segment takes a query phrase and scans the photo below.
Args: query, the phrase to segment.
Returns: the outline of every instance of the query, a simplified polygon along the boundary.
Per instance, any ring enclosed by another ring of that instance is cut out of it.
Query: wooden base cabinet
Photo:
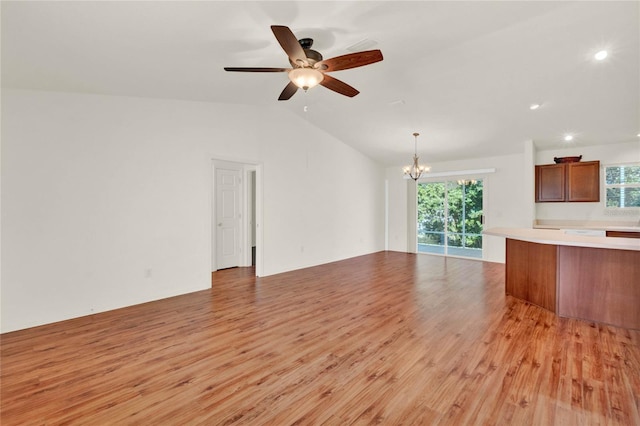
[[[526,300],[564,317],[570,317],[633,329],[640,330],[640,251],[583,247],[535,243],[507,238],[506,243],[506,294]]]
[[[556,307],[557,256],[557,246],[553,245],[534,243],[510,239],[506,239],[506,293],[515,297],[526,300],[553,312],[557,312]]]
[[[558,312],[560,316],[578,318],[640,330],[640,251],[603,249],[582,247],[559,246],[558,293]]]
[[[613,237],[632,238],[640,238],[640,232],[630,231],[606,231],[606,236],[609,237]]]

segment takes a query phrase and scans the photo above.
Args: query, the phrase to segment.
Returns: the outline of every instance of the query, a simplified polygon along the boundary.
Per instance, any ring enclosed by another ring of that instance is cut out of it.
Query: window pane
[[[462,233],[451,232],[447,234],[447,242],[450,247],[462,247]]]
[[[418,184],[418,227],[417,231],[418,247],[418,252],[445,254],[445,182],[436,182],[434,183],[422,183]]]
[[[440,245],[444,245],[444,232],[437,232],[421,231],[418,235],[418,243],[421,244]]]
[[[467,234],[465,242],[466,247],[473,248],[482,248],[482,238],[481,234],[471,235]]]
[[[606,207],[640,207],[640,188],[637,187],[633,188],[621,188],[606,188]]]
[[[621,184],[640,183],[640,166],[616,166],[612,167],[606,167],[605,171],[606,177],[605,183],[608,185],[615,184]]]
[[[605,184],[609,185],[614,184],[619,184],[620,182],[620,167],[606,167],[605,171],[606,177]]]
[[[466,234],[482,234],[483,192],[483,180],[479,181],[474,181],[465,185],[464,189],[465,193],[465,211],[464,215],[465,231]],[[465,246],[470,247],[481,247],[478,242],[482,239],[473,237],[467,240]]]
[[[427,184],[418,184],[418,221],[419,231],[443,231],[444,229],[444,185],[441,183],[431,183]]]

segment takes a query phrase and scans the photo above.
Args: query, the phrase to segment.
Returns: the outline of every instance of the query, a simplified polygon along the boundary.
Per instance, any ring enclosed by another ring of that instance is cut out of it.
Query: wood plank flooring
[[[558,317],[541,308],[505,295],[504,265],[470,260],[391,252],[382,252],[256,280],[251,269],[230,269],[212,274],[212,289],[45,326],[1,335],[1,425],[41,424],[256,425],[339,425],[362,424],[411,425],[511,425],[640,425],[640,332]]]

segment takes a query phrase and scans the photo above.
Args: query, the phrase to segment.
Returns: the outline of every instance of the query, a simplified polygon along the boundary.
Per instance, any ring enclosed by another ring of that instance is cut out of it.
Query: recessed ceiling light
[[[573,136],[571,135],[565,135],[564,138],[564,140],[568,142],[573,140]]]
[[[608,52],[605,50],[601,50],[594,55],[594,58],[599,61],[603,60],[608,56]]]
[[[536,110],[540,108],[541,104],[535,103],[534,103],[529,106],[530,110]]]

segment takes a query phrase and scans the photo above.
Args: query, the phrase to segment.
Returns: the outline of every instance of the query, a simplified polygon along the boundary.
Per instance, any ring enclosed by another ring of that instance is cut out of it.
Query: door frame
[[[255,194],[255,222],[254,226],[256,241],[256,259],[255,272],[258,277],[263,275],[263,181],[262,164],[259,162],[225,158],[211,158],[210,200],[209,215],[210,237],[210,259],[212,272],[218,270],[217,265],[216,250],[217,246],[216,239],[217,228],[215,202],[216,178],[216,168],[225,163],[232,163],[241,166],[242,174],[240,204],[240,210],[242,214],[240,243],[241,255],[241,267],[251,266],[251,245],[247,236],[249,235],[250,217],[248,197],[250,192],[249,188],[251,184],[250,173],[255,172],[255,186],[253,190]]]

